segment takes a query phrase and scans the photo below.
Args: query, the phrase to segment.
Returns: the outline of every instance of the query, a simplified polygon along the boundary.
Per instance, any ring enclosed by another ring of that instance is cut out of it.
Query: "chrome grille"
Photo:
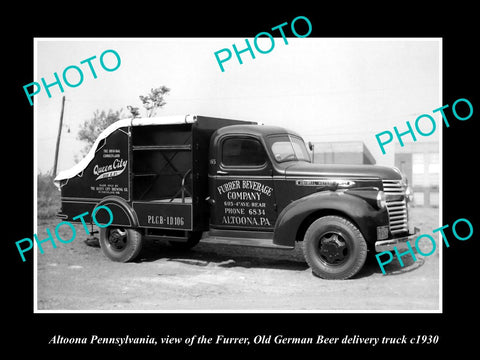
[[[390,230],[393,235],[407,231],[408,231],[408,221],[407,208],[404,188],[401,180],[383,180],[384,192],[386,196],[387,207],[389,218],[389,224]]]

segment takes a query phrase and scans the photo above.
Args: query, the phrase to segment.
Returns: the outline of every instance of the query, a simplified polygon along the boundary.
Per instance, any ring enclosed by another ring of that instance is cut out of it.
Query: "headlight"
[[[383,191],[379,191],[376,198],[377,202],[377,205],[379,209],[386,207],[386,197],[384,192]]]

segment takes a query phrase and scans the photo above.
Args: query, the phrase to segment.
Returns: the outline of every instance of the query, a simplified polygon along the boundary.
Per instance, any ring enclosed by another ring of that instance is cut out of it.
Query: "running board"
[[[290,250],[294,249],[294,246],[289,246],[277,245],[272,242],[272,239],[243,238],[233,237],[211,236],[207,235],[200,240],[200,243],[204,243],[222,245],[230,245],[245,246],[254,247],[267,248],[286,249]]]

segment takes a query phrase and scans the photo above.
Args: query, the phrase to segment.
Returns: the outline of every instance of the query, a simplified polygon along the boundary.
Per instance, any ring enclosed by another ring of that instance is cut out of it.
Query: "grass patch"
[[[37,219],[50,219],[55,218],[56,215],[60,210],[61,203],[60,198],[60,192],[55,186],[53,182],[54,176],[50,173],[38,173],[37,178]]]

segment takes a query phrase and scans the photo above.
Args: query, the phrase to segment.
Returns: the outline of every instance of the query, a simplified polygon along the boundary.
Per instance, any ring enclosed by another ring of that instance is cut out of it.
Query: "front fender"
[[[277,219],[275,226],[273,242],[278,245],[290,246],[294,246],[296,240],[303,240],[303,235],[310,224],[318,218],[327,215],[335,215],[342,216],[346,218],[356,225],[364,237],[367,243],[374,244],[377,239],[377,226],[388,225],[388,213],[386,208],[378,209],[372,199],[375,199],[378,190],[373,190],[351,191],[325,191],[312,194],[292,202],[282,210]]]

